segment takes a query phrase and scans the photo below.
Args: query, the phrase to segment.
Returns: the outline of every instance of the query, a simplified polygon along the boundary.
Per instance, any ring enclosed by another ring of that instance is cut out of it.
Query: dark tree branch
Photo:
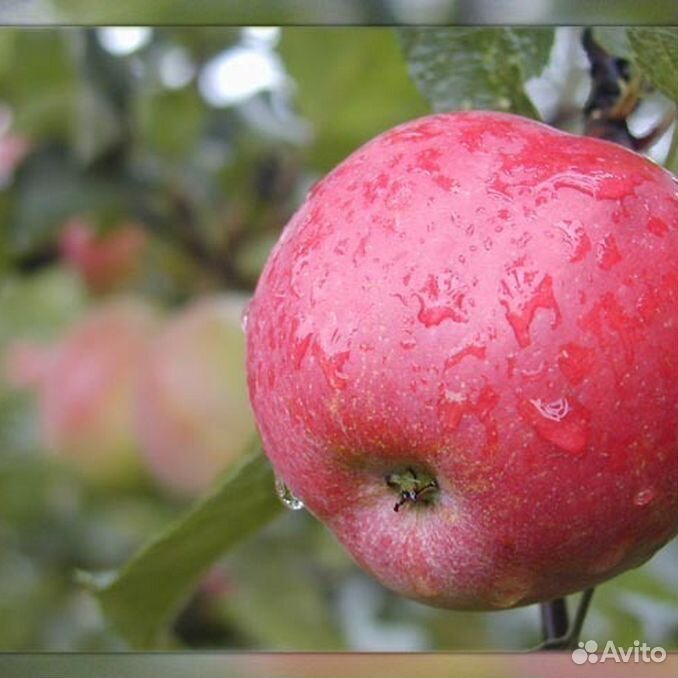
[[[569,627],[569,619],[567,605],[565,598],[557,598],[557,599],[540,604],[543,639],[545,645],[566,635]]]
[[[584,591],[578,605],[573,623],[569,624],[565,598],[561,598],[541,604],[542,625],[544,636],[544,642],[536,649],[541,650],[559,650],[576,649],[594,591],[594,587]]]

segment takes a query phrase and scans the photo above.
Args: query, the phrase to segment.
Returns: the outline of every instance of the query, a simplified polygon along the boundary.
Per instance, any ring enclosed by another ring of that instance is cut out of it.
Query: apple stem
[[[543,644],[536,649],[543,650],[563,650],[576,648],[595,588],[591,588],[584,591],[578,605],[573,623],[569,625],[567,607],[565,598],[560,598],[544,603],[540,606],[544,639]]]
[[[425,472],[418,472],[410,466],[403,471],[390,473],[385,478],[387,486],[396,491],[398,495],[398,500],[394,506],[394,511],[398,512],[400,508],[409,503],[414,504],[430,504],[433,500],[439,489],[438,483],[434,476]]]

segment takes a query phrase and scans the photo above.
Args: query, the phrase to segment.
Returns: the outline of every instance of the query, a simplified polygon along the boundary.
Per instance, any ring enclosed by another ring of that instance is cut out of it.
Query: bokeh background
[[[126,642],[108,625],[82,574],[115,571],[144,543],[193,504],[217,474],[250,448],[254,432],[243,382],[242,313],[264,261],[289,216],[316,180],[363,142],[392,125],[431,111],[409,75],[398,35],[387,28],[128,28],[0,29],[0,589],[0,651],[79,651],[128,649]],[[164,647],[276,650],[518,650],[541,642],[538,608],[480,614],[434,610],[393,596],[360,571],[321,525],[304,511],[288,511],[215,564],[176,618]],[[598,588],[583,636],[628,647],[636,640],[678,649],[678,549],[674,541],[644,566]],[[558,29],[546,70],[526,83],[533,104],[547,122],[578,132],[590,84],[576,29]],[[667,109],[667,100],[651,92],[631,124],[640,133]],[[660,163],[669,149],[670,131],[649,152]]]
[[[208,23],[231,24],[394,24],[507,24],[554,24],[571,25],[583,22],[617,25],[627,23],[651,25],[674,24],[678,16],[678,10],[673,0],[647,0],[641,4],[634,0],[602,0],[580,3],[569,0],[519,0],[512,2],[498,2],[494,0],[348,0],[259,0],[253,3],[236,0],[156,0],[142,4],[136,0],[118,0],[114,3],[104,0],[3,0],[0,4],[0,22],[9,23],[127,24],[131,22],[146,24],[184,24],[203,25]]]

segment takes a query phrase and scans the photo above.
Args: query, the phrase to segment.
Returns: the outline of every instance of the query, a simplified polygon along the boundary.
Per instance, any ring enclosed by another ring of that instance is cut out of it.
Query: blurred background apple
[[[141,259],[147,238],[142,228],[132,223],[123,223],[110,232],[102,235],[97,235],[89,223],[81,218],[75,218],[65,223],[60,240],[60,251],[64,261],[81,275],[91,289],[96,292],[108,292],[129,282],[140,269]]]
[[[154,478],[170,490],[189,496],[197,494],[208,486],[218,474],[243,455],[254,438],[255,428],[248,400],[244,364],[245,342],[240,325],[247,298],[233,295],[221,295],[198,299],[170,319],[150,344],[141,374],[136,406],[136,418],[142,454]]]
[[[87,475],[111,485],[130,475],[138,465],[133,410],[139,372],[148,342],[157,323],[156,313],[148,304],[137,299],[122,299],[97,307],[82,318],[54,345],[42,345],[21,340],[7,348],[6,367],[8,380],[18,386],[33,387],[37,394],[38,416],[42,439],[45,449],[69,460]]]

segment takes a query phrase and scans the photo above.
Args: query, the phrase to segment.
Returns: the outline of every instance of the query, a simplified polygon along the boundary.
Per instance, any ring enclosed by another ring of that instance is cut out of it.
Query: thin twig
[[[580,600],[575,616],[575,618],[568,633],[569,639],[568,649],[574,649],[577,647],[583,626],[590,604],[592,598],[595,591],[594,586],[584,591]]]
[[[542,621],[544,630],[544,642],[535,650],[564,650],[576,648],[578,643],[581,632],[595,588],[591,588],[584,591],[578,605],[573,624],[567,625],[567,612],[565,607],[565,621],[559,605],[566,603],[563,598],[541,604]],[[555,633],[556,629],[562,632],[558,634]]]
[[[560,598],[543,603],[540,606],[542,625],[544,648],[549,650],[551,643],[567,635],[569,627],[569,623],[567,605],[565,598]]]

